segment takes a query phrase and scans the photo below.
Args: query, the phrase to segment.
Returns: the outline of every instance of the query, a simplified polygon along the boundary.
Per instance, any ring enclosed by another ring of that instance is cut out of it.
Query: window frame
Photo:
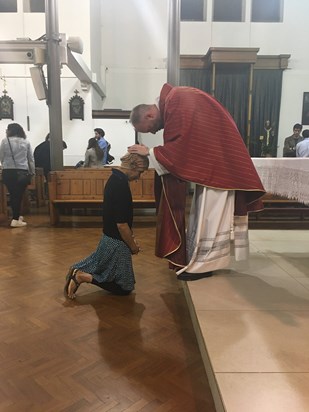
[[[202,8],[203,8],[200,18],[183,18],[182,13],[182,6],[184,3],[182,2],[187,2],[187,6],[188,4],[189,8],[192,8],[192,2],[195,0],[181,0],[180,15],[180,21],[183,22],[203,22],[207,20],[207,0],[200,0],[202,4]]]
[[[212,5],[212,21],[217,23],[238,23],[245,22],[246,14],[246,1],[244,0],[238,0],[241,4],[241,15],[240,20],[227,20],[229,19],[223,20],[219,20],[215,19],[215,3],[220,1],[222,0],[213,0]]]
[[[44,10],[42,10],[36,11],[38,10],[33,11],[32,8],[31,0],[23,0],[23,12],[26,13],[45,13],[45,0],[41,0],[43,7],[44,5]]]
[[[16,6],[16,11],[15,9],[13,10],[1,10],[2,7],[6,7],[3,5],[8,4],[8,0],[4,0],[4,1],[2,0],[0,6],[0,13],[17,13],[18,11],[18,1],[16,0],[10,0],[9,3],[12,3],[8,5],[10,6],[12,5],[14,9],[14,3]]]
[[[284,1],[282,0],[277,0],[279,3],[279,8],[278,12],[279,16],[278,20],[273,19],[271,20],[262,20],[253,19],[253,12],[254,7],[253,3],[255,3],[255,2],[259,5],[261,1],[262,0],[251,0],[251,12],[250,21],[253,23],[279,23],[283,22],[283,17]],[[270,1],[268,0],[266,1],[264,0],[266,3]]]

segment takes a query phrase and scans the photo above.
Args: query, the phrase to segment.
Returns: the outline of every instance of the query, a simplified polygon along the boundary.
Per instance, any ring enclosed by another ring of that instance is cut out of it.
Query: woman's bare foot
[[[65,292],[66,296],[70,299],[75,299],[76,295],[76,293],[81,283],[88,282],[86,283],[91,283],[92,279],[92,275],[89,274],[78,270],[77,269],[73,269],[73,270],[69,272],[66,278]]]

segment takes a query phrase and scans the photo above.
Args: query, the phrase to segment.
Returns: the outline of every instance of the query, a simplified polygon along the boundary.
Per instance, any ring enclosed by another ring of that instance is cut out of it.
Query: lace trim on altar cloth
[[[296,200],[296,201],[309,205],[309,159],[298,158],[294,159],[253,159],[254,164],[264,187],[266,192]]]

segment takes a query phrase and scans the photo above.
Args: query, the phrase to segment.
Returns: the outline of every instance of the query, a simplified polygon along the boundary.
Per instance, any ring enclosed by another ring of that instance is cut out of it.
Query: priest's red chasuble
[[[235,210],[235,215],[245,215],[248,211],[261,210],[262,205],[259,199],[265,192],[247,149],[234,121],[228,111],[214,98],[201,90],[189,87],[175,87],[165,84],[161,91],[159,103],[159,107],[164,126],[164,145],[155,147],[154,152],[157,161],[169,171],[170,175],[163,176],[161,198],[158,216],[156,255],[160,257],[165,257],[177,267],[185,266],[185,186],[185,182],[191,182],[211,188],[225,190],[235,190],[236,195]]]

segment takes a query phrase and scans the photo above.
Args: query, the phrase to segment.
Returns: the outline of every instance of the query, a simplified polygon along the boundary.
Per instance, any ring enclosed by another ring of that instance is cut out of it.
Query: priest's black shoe
[[[210,272],[196,273],[192,273],[182,272],[181,274],[177,275],[177,279],[180,280],[189,281],[193,281],[205,278],[210,277],[213,275],[213,272],[209,271]]]

